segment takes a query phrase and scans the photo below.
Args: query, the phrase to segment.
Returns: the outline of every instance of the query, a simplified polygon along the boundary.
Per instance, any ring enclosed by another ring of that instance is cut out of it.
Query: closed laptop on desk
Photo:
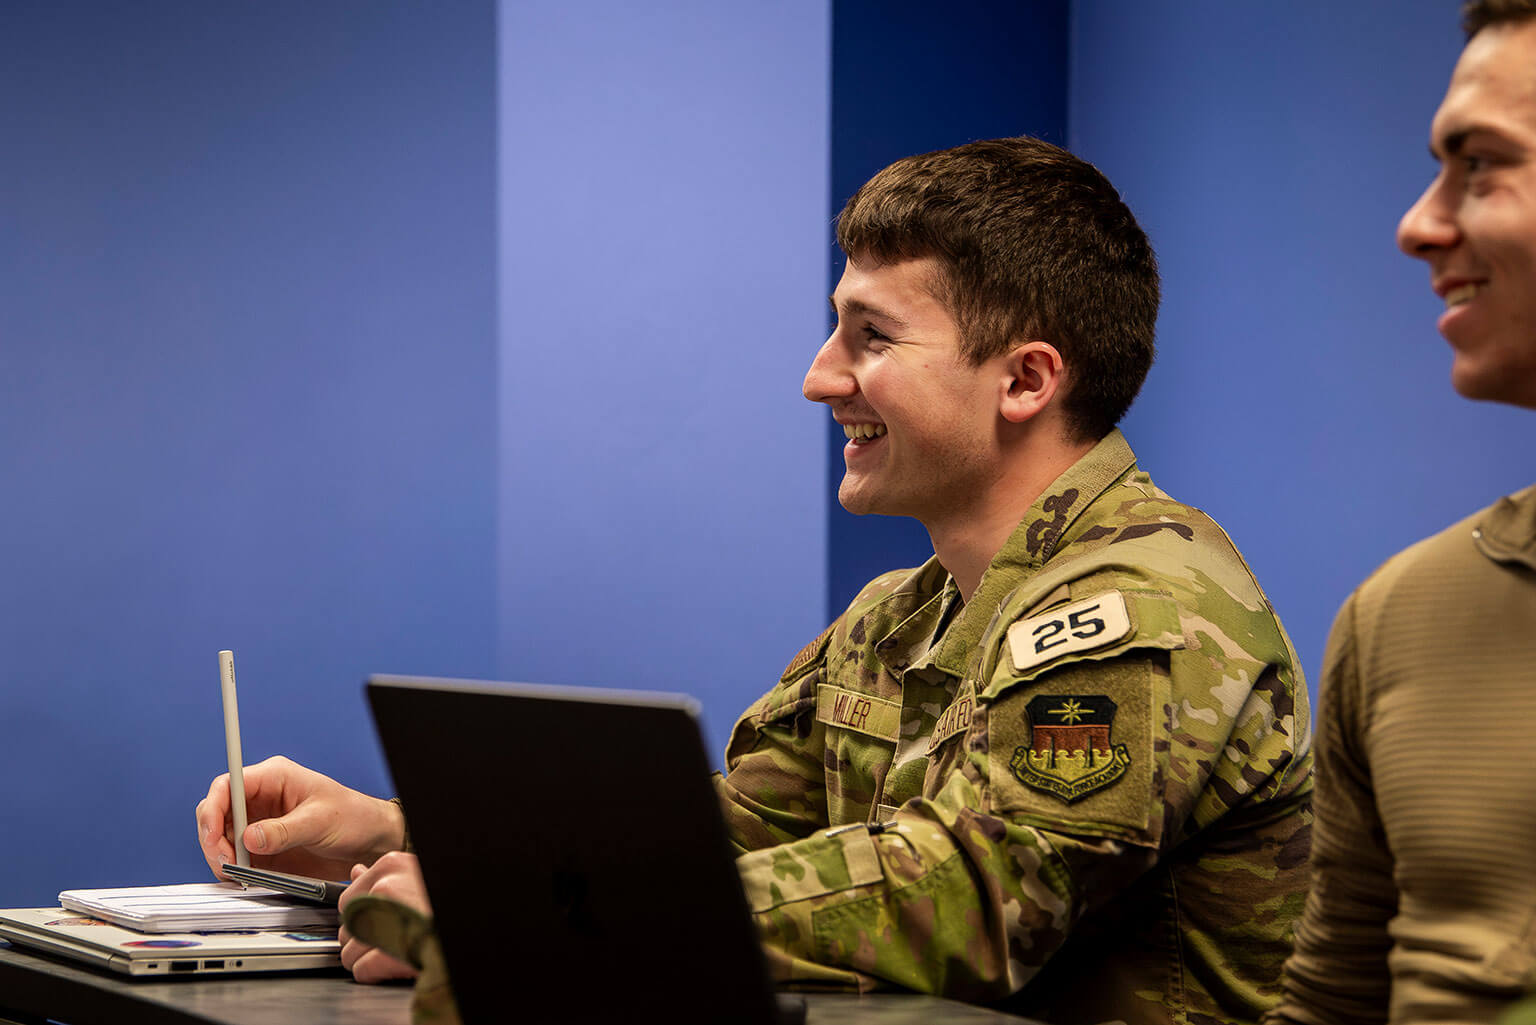
[[[663,1020],[683,1025],[708,1022],[769,1023],[782,1021],[726,839],[692,700],[680,696],[376,676],[366,686],[370,705],[420,859],[450,976],[464,1021],[516,1020],[573,1022]]]

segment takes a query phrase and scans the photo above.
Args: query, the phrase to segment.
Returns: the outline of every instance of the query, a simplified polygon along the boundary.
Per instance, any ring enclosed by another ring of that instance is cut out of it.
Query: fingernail
[[[254,835],[255,840],[254,849],[258,851],[264,850],[267,844],[263,828],[258,825],[253,825],[250,830]],[[248,847],[252,846],[248,844]]]

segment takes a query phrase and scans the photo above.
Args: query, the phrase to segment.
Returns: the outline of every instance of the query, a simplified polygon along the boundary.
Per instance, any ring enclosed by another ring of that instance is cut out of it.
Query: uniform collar
[[[1474,545],[1487,557],[1499,563],[1519,563],[1536,570],[1536,485],[1515,494],[1502,498],[1482,514],[1473,532]]]
[[[1114,429],[1056,479],[1034,502],[984,573],[976,592],[953,619],[938,645],[916,660],[910,655],[930,637],[945,602],[931,601],[902,623],[877,645],[877,654],[889,668],[899,671],[912,664],[931,664],[954,676],[965,674],[975,650],[1008,593],[1017,587],[1021,578],[1039,569],[1055,552],[1060,541],[1084,511],[1113,484],[1136,467],[1136,456],[1119,430]],[[931,595],[950,590],[958,597],[953,580],[933,558],[908,581],[909,586],[921,581],[928,586],[917,588]]]
[[[987,577],[997,575],[998,570],[1037,570],[1052,557],[1061,539],[1083,512],[1113,484],[1136,467],[1136,456],[1120,431],[1116,428],[1098,442],[1092,449],[1060,475],[1036,500],[992,562],[978,587],[977,597],[987,590]]]

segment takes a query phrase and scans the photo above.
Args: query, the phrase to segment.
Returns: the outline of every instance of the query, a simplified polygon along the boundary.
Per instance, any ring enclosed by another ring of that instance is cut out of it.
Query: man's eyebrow
[[[908,329],[910,324],[882,308],[874,306],[858,299],[847,300],[840,310],[835,296],[829,296],[829,303],[834,314],[841,316],[846,315],[858,315],[881,320],[899,329]]]

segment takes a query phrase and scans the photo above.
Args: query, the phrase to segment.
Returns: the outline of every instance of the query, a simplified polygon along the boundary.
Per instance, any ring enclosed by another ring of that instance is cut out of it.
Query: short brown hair
[[[1462,27],[1468,41],[1484,28],[1497,24],[1523,22],[1536,16],[1536,0],[1469,0],[1461,7]]]
[[[1153,361],[1155,325],[1160,293],[1156,259],[1148,240],[1113,186],[1095,167],[1062,149],[1032,137],[981,141],[899,160],[875,175],[849,199],[837,221],[838,242],[851,260],[878,265],[908,259],[933,257],[943,269],[934,291],[958,322],[965,354],[977,364],[1029,339],[1047,340],[1061,352],[1067,375],[1063,411],[1076,436],[1098,439],[1112,430],[1132,403]]]

